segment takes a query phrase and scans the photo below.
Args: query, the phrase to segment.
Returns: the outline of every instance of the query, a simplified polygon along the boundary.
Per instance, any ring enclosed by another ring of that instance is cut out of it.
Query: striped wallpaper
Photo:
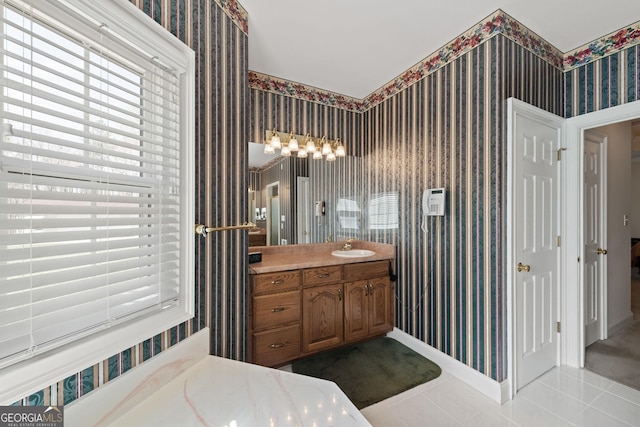
[[[214,226],[238,224],[246,220],[248,167],[246,161],[248,99],[246,14],[235,1],[217,0],[130,0],[137,6],[174,35],[194,49],[196,53],[196,179],[196,221]],[[14,403],[20,405],[68,404],[177,343],[206,326],[212,328],[211,346],[213,354],[236,359],[244,359],[246,351],[247,266],[245,259],[247,241],[246,232],[211,233],[206,239],[198,239],[196,245],[196,308],[195,318],[123,351],[96,365],[87,367],[79,372]]]

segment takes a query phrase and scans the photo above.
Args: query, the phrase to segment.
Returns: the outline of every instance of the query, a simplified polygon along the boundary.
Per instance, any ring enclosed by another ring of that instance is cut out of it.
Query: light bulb
[[[291,151],[288,146],[283,146],[280,153],[281,155],[282,156],[287,157],[291,156]]]
[[[316,152],[316,149],[315,144],[312,139],[309,139],[306,144],[306,150],[308,153],[312,153]]]
[[[313,154],[313,159],[318,160],[318,159],[322,159],[322,155],[321,152],[317,151],[316,150]]]
[[[291,151],[298,151],[299,149],[299,144],[296,138],[292,136],[289,141],[288,146],[290,150]]]
[[[322,155],[327,155],[332,152],[331,147],[331,146],[328,142],[324,142],[322,146]]]
[[[265,144],[264,153],[265,154],[275,154],[275,149],[269,144]]]
[[[303,149],[301,150],[299,150],[297,156],[299,158],[307,158],[307,151]]]
[[[345,149],[342,143],[338,137],[336,140],[337,145],[336,149],[335,154],[337,157],[345,157],[346,155]]]
[[[278,135],[274,132],[270,142],[271,147],[275,149],[280,149],[281,147],[281,141]]]
[[[328,161],[334,161],[336,160],[336,156],[333,152],[329,152],[331,153],[327,154],[326,159]]]

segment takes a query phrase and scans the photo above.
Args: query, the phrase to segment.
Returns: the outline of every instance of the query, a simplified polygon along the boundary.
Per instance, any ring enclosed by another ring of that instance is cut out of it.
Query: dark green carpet
[[[439,366],[393,339],[384,337],[307,357],[293,362],[292,367],[293,372],[332,381],[337,384],[358,409],[361,409],[426,382],[439,376],[442,371]]]

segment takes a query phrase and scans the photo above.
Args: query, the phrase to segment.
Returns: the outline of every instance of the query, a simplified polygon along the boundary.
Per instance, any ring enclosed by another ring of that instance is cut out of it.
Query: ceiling
[[[501,9],[565,53],[640,20],[640,0],[481,0],[393,0],[239,0],[249,14],[249,69],[255,71],[361,99],[365,97],[472,27],[497,10]]]

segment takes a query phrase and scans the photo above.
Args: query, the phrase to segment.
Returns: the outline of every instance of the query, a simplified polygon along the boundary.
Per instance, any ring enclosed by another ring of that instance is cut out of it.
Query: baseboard
[[[153,393],[209,354],[210,330],[205,328],[127,372],[68,405],[64,409],[65,427],[106,426],[141,402]]]
[[[395,327],[387,336],[396,340],[415,351],[431,360],[440,366],[442,370],[464,382],[492,400],[502,404],[510,399],[509,392],[511,383],[507,380],[500,383],[492,379],[446,354],[423,342]]]
[[[633,312],[630,312],[622,318],[608,325],[607,332],[608,336],[610,336],[614,334],[627,325],[632,321],[633,321],[634,316]]]

